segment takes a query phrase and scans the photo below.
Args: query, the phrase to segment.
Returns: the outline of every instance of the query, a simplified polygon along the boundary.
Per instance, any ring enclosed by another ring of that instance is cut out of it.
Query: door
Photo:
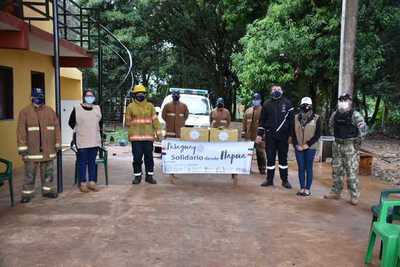
[[[77,100],[62,100],[61,103],[61,122],[62,140],[62,144],[65,145],[70,145],[73,135],[73,131],[68,124],[68,121],[71,113],[74,107],[79,105],[81,101]]]

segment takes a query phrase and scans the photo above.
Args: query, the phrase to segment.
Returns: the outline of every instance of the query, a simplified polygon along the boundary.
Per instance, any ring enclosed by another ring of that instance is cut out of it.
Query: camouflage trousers
[[[41,188],[42,194],[51,193],[56,192],[56,188],[54,184],[54,160],[50,161],[41,162],[27,161],[24,162],[25,166],[25,174],[23,188],[21,192],[22,196],[33,197],[35,193],[35,183],[37,171],[39,168],[40,172],[41,184]]]
[[[358,175],[359,165],[359,152],[356,148],[353,141],[340,143],[336,142],[333,143],[332,152],[333,153],[332,166],[333,173],[332,174],[333,180],[332,193],[340,194],[342,192],[345,176],[347,176],[347,186],[349,191],[352,198],[358,198],[360,194],[359,181]]]
[[[259,144],[255,144],[256,155],[257,159],[258,168],[260,172],[265,172],[266,168],[266,158],[265,143],[263,142]]]

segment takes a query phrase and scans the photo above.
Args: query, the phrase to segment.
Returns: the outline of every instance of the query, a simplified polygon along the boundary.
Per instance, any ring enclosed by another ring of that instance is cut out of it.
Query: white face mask
[[[346,112],[350,110],[351,108],[351,102],[346,100],[347,101],[339,101],[338,104],[338,110],[341,112]]]

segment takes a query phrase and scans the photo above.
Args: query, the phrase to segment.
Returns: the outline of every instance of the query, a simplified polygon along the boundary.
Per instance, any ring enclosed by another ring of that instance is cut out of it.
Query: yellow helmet
[[[140,93],[146,93],[146,89],[144,85],[140,84],[136,85],[132,88],[132,92],[133,94]]]

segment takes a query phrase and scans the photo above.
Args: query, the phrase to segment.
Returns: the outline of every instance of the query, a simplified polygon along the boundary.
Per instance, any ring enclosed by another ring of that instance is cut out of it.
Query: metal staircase
[[[98,9],[83,7],[73,0],[37,0],[30,1],[24,0],[16,0],[15,3],[18,16],[24,20],[31,24],[31,21],[47,21],[53,19],[51,5],[56,1],[57,3],[59,37],[75,44],[85,49],[90,53],[96,56],[97,60],[98,76],[98,95],[99,103],[105,112],[109,106],[104,107],[104,79],[107,79],[103,72],[105,60],[103,50],[107,49],[112,52],[114,58],[124,64],[126,71],[119,81],[112,81],[117,85],[112,88],[113,93],[118,92],[127,94],[134,84],[133,65],[133,61],[131,53],[127,47],[106,27],[100,23],[100,13]],[[35,16],[23,14],[28,9],[34,12]]]

